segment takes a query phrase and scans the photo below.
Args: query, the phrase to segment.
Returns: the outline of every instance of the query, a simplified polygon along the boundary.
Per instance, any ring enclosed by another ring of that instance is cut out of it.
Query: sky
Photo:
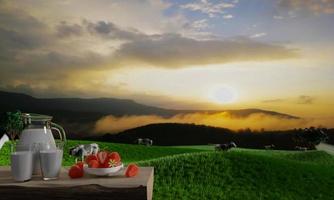
[[[38,97],[82,97],[86,98],[107,97],[132,99],[143,104],[176,109],[228,109],[257,108],[277,111],[308,118],[319,118],[334,124],[334,0],[177,0],[65,0],[59,1],[37,0],[0,0],[0,90],[25,93]]]

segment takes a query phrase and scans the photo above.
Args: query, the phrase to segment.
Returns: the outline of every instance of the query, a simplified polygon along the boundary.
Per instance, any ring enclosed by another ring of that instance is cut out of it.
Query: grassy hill
[[[245,149],[235,149],[228,152],[213,152],[211,147],[205,146],[161,147],[155,146],[149,147],[134,145],[108,143],[98,142],[101,148],[120,152],[125,163],[135,162],[142,166],[155,166],[154,199],[269,199],[295,200],[302,199],[333,199],[334,193],[334,157],[322,151],[310,151],[306,152],[286,151],[259,150]],[[0,165],[7,165],[8,161],[9,145],[7,144],[0,152]],[[73,159],[66,154],[64,158],[64,164],[69,165],[73,163]],[[88,141],[69,141],[69,145],[65,150],[65,154],[69,147],[78,143],[88,143]]]
[[[310,199],[333,199],[334,193],[334,160],[333,156],[318,151],[297,153],[286,152],[242,150],[235,150],[228,152],[206,152],[178,155],[167,157],[145,162],[140,162],[141,165],[155,166],[155,183],[154,194],[157,199],[239,199],[243,200],[248,199],[273,199],[296,200],[301,199],[305,200]]]

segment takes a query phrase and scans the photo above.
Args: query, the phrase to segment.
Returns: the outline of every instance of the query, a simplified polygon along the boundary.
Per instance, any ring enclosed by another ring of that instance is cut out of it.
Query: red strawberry
[[[99,168],[109,168],[110,166],[108,162],[103,163],[105,164],[100,164]],[[108,160],[108,159],[107,158],[107,160]]]
[[[116,152],[111,152],[113,153],[109,153],[108,157],[105,161],[103,165],[105,167],[114,167],[119,165],[121,160],[121,159],[118,153]]]
[[[97,156],[93,154],[90,154],[92,155],[88,155],[85,159],[85,161],[88,165],[90,161],[93,160],[98,160]]]
[[[103,165],[106,161],[108,157],[108,152],[104,151],[100,151],[99,153],[98,151],[97,157],[100,164]]]
[[[137,165],[133,164],[129,164],[126,170],[125,175],[127,177],[133,177],[137,175],[139,171],[139,167]]]
[[[70,169],[68,174],[72,179],[77,178],[81,178],[84,174],[83,169],[82,169],[77,165],[73,165]]]
[[[117,164],[121,161],[121,158],[119,154],[117,153],[119,152],[114,152],[110,153],[108,157],[112,160]]]
[[[100,166],[99,162],[96,160],[90,160],[90,162],[88,164],[89,167],[92,168],[99,168]]]
[[[105,163],[100,165],[101,168],[105,168],[114,167],[118,165],[119,163],[116,162],[112,159],[108,157],[105,162]]]
[[[77,162],[76,165],[80,167],[80,169],[83,169],[84,162]]]

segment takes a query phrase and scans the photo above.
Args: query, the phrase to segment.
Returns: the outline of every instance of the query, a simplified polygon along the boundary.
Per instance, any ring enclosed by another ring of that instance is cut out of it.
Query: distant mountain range
[[[23,94],[16,93],[12,93],[0,91],[0,109],[3,110],[3,109],[8,110],[19,109],[26,112],[32,112],[43,113],[53,111],[63,111],[85,113],[96,113],[104,115],[108,115],[111,114],[115,116],[132,115],[143,115],[154,114],[164,116],[168,116],[173,115],[179,112],[179,111],[160,108],[145,105],[137,103],[133,100],[110,98],[94,98],[90,99],[78,98],[35,98],[31,96]]]
[[[117,117],[129,115],[156,115],[165,117],[169,117],[177,114],[186,113],[205,112],[212,113],[225,111],[236,117],[246,117],[255,113],[262,113],[268,115],[286,118],[298,118],[298,117],[282,113],[264,110],[256,109],[226,110],[211,110],[207,111],[199,110],[176,110],[160,108],[136,103],[135,101],[126,99],[106,98],[92,98],[88,99],[80,98],[37,98],[24,94],[0,91],[0,112],[11,111],[18,109],[24,112],[40,113],[54,116],[54,121],[64,126],[65,130],[70,133],[70,136],[75,137],[84,137],[92,131],[97,120],[106,115],[112,115]]]

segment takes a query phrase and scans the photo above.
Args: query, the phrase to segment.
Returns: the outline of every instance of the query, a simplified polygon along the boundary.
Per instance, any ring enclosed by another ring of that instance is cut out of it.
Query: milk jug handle
[[[51,129],[56,130],[58,133],[60,137],[60,141],[61,139],[65,144],[66,140],[66,135],[64,129],[59,125],[55,123],[51,122]]]

